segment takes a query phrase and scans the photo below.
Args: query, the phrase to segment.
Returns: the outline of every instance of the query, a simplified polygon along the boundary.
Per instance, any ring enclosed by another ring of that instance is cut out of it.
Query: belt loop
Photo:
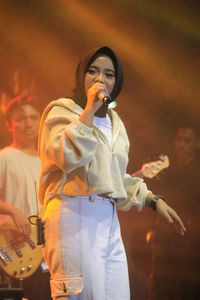
[[[116,203],[114,199],[113,198],[109,198],[109,201],[114,205],[116,205]]]
[[[93,194],[89,196],[89,200],[90,202],[94,202],[95,200],[95,196],[94,198],[95,194],[94,196]]]

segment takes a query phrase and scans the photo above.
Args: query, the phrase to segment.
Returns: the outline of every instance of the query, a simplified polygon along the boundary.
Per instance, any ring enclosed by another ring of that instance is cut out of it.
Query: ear
[[[6,121],[5,120],[5,125],[9,132],[12,132],[12,126],[10,122]]]

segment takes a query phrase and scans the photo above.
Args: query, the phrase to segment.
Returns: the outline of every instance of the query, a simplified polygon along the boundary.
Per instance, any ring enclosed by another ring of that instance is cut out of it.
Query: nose
[[[185,146],[185,141],[184,140],[180,140],[179,142],[179,146],[180,148],[184,148]]]
[[[104,77],[102,72],[98,72],[95,79],[95,82],[103,83],[104,85]]]
[[[32,128],[32,120],[30,118],[26,118],[26,122],[25,123],[26,127],[30,128],[31,126]]]

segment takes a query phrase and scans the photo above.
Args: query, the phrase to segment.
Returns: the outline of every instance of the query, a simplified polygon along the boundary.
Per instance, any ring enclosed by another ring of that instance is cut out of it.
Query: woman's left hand
[[[178,232],[183,235],[185,234],[186,229],[181,219],[177,214],[175,210],[174,210],[165,202],[161,199],[160,198],[157,202],[157,212],[165,218],[166,218],[169,223],[174,223]]]

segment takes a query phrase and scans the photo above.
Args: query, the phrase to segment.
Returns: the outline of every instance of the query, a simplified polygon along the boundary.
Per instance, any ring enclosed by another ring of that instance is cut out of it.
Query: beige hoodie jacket
[[[109,110],[109,114],[111,118],[113,130],[112,135],[112,146],[110,146],[105,136],[95,125],[91,128],[80,122],[79,117],[83,110],[72,99],[61,98],[50,103],[46,108],[42,115],[39,134],[39,155],[41,159],[42,168],[39,185],[39,199],[42,205],[46,205],[53,197],[72,196],[72,197],[81,196],[89,196],[95,194],[109,194],[116,200],[118,208],[122,210],[127,210],[135,204],[140,211],[144,205],[146,197],[150,193],[142,179],[125,174],[128,162],[129,142],[125,128],[121,120],[116,112]]]

